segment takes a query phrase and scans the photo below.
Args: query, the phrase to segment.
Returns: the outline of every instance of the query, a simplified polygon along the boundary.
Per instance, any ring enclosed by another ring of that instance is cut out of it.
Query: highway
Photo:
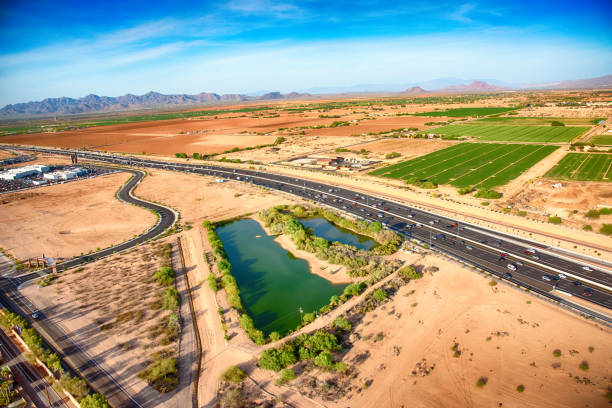
[[[141,403],[125,389],[106,371],[71,339],[70,335],[64,331],[61,327],[41,313],[38,319],[33,319],[32,314],[35,310],[35,306],[30,303],[28,299],[21,295],[18,288],[21,284],[40,277],[51,272],[51,268],[46,268],[29,274],[17,276],[11,276],[0,278],[0,291],[3,305],[9,309],[26,317],[30,323],[43,337],[47,346],[54,350],[71,369],[86,379],[92,388],[106,397],[114,408],[142,407]],[[157,212],[159,216],[158,223],[144,234],[123,243],[84,256],[80,256],[55,266],[58,272],[96,260],[133,247],[159,235],[174,224],[177,218],[173,211],[165,207],[136,198],[132,195],[132,191],[146,174],[140,170],[126,170],[134,175],[117,193],[119,199],[128,203],[135,204]]]
[[[200,164],[179,163],[93,152],[77,152],[80,158],[127,166],[140,166],[214,176],[237,180],[299,196],[337,209],[370,221],[380,221],[383,225],[407,237],[426,243],[436,249],[518,284],[537,291],[553,300],[565,303],[564,299],[554,295],[554,290],[562,291],[575,297],[612,309],[612,272],[602,266],[596,267],[579,259],[556,253],[543,244],[450,219],[406,205],[348,189],[307,180],[254,170],[238,169]],[[69,154],[74,152],[68,150],[39,148],[19,148],[43,153]],[[607,316],[597,316],[607,321]],[[585,313],[594,314],[585,309]],[[513,270],[507,268],[512,264]]]

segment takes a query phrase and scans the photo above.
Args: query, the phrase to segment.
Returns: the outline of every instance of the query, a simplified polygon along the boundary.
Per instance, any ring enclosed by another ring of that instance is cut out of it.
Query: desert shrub
[[[333,321],[332,326],[335,328],[345,331],[350,331],[353,325],[342,316],[339,316]]]
[[[232,387],[225,391],[219,398],[219,408],[244,408],[246,403],[241,391],[240,387]]]
[[[211,290],[215,291],[214,292],[218,291],[217,278],[215,274],[211,273],[209,273],[206,279],[207,283]]]
[[[579,367],[581,370],[585,371],[589,370],[589,363],[586,361],[582,361]]]
[[[244,370],[236,366],[230,366],[224,371],[221,378],[225,381],[236,383],[241,383],[247,376]]]
[[[421,277],[415,269],[409,266],[407,266],[398,270],[398,275],[405,280],[416,279],[420,279]]]
[[[554,357],[561,357],[562,353],[560,349],[555,349],[552,353]]]
[[[110,408],[110,405],[106,399],[102,394],[96,393],[87,396],[79,402],[81,408]]]
[[[612,235],[612,224],[603,224],[601,227],[599,232],[606,235]]]
[[[524,392],[525,388],[525,386],[521,384],[522,385],[518,385],[516,389],[518,390],[516,391],[520,393]]]
[[[310,323],[315,320],[316,316],[314,313],[307,313],[303,315],[303,324],[305,325]]]
[[[502,194],[494,190],[486,189],[479,189],[474,196],[478,198],[495,199],[501,198]]]
[[[600,216],[600,212],[597,210],[589,210],[585,213],[585,217],[594,219],[598,219]]]
[[[519,210],[517,213],[517,215],[524,217],[527,215],[527,212],[522,210]]]
[[[189,156],[185,153],[175,153],[175,157],[178,158],[186,158]]]
[[[476,386],[480,388],[484,387],[487,383],[488,382],[488,378],[484,377],[481,377],[477,380],[476,385]]]
[[[562,223],[562,219],[560,217],[556,216],[552,216],[548,218],[548,222],[551,223],[556,224],[560,224]]]
[[[401,156],[401,154],[397,152],[392,152],[385,155],[386,160],[387,159],[391,159],[396,158]]]
[[[170,287],[165,290],[162,300],[162,305],[163,309],[170,310],[174,310],[178,309],[179,304],[178,295],[178,290],[174,287]]]
[[[332,368],[334,365],[333,357],[330,352],[325,351],[317,355],[313,360],[314,364],[320,367],[327,368]]]
[[[265,343],[265,337],[262,331],[257,329],[254,324],[253,319],[245,313],[240,316],[240,325],[255,344],[261,345]]]
[[[471,193],[475,189],[471,186],[466,186],[468,187],[463,187],[458,189],[458,194],[463,195]]]
[[[160,285],[165,286],[170,286],[174,281],[175,273],[172,268],[168,267],[161,267],[155,274],[155,278]]]
[[[588,231],[592,231],[592,226],[587,224],[588,225],[584,225],[583,228],[583,230]]]
[[[159,392],[166,393],[175,389],[178,384],[178,374],[177,359],[169,356],[169,353],[165,352],[157,352],[152,355],[146,368],[139,372],[138,376]]]
[[[490,203],[488,201],[484,201],[480,203],[482,204],[480,205],[484,206],[488,206]]]
[[[360,282],[361,283],[352,283],[345,287],[344,292],[342,292],[346,295],[351,296],[356,296],[360,294],[366,286],[364,284]]]
[[[379,288],[374,291],[372,295],[378,302],[381,302],[385,300],[388,296],[385,290]]]
[[[291,369],[285,369],[281,371],[280,379],[279,383],[286,383],[291,381],[296,378],[296,376],[295,372]]]
[[[281,336],[279,332],[275,331],[274,331],[269,334],[269,338],[272,342],[280,340]]]

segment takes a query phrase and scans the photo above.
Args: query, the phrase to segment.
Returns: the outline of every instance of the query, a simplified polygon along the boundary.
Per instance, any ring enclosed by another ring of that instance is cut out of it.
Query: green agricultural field
[[[498,141],[566,143],[571,142],[574,138],[588,130],[588,127],[550,126],[507,126],[476,124],[461,124],[459,125],[452,125],[432,130],[434,132],[454,137],[467,136],[476,138],[486,141]]]
[[[569,153],[558,162],[552,169],[548,171],[545,177],[553,179],[592,181],[604,181],[609,182],[612,178],[612,154],[604,153]]]
[[[598,118],[593,119],[587,118],[568,118],[546,117],[521,117],[514,116],[510,117],[489,117],[471,121],[470,124],[497,125],[516,125],[518,126],[533,125],[545,126],[550,125],[554,121],[563,123],[568,126],[587,126],[596,125],[602,119]]]
[[[449,184],[459,188],[470,186],[478,188],[491,188],[506,184],[518,176],[558,148],[557,146],[543,145],[499,144],[487,143],[462,143],[414,159],[378,169],[370,173],[372,175],[405,180],[413,178],[417,178],[422,181],[430,181],[437,184]]]
[[[512,107],[476,107],[472,108],[462,108],[450,109],[442,111],[436,111],[426,112],[414,114],[414,116],[440,117],[444,116],[449,117],[467,117],[484,116],[493,114],[497,114],[514,110],[519,109]]]
[[[593,137],[588,141],[593,143],[596,145],[612,146],[612,134],[607,134],[605,135],[598,135]]]

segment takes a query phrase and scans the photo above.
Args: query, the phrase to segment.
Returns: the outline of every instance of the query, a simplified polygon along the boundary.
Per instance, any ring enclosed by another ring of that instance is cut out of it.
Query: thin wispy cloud
[[[474,20],[467,15],[475,8],[475,5],[467,3],[462,5],[454,12],[449,15],[449,19],[455,21],[463,23],[472,23]]]

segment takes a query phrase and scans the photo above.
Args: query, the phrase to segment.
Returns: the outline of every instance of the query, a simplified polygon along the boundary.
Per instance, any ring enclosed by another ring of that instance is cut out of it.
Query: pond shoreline
[[[347,284],[359,281],[359,278],[353,278],[348,275],[346,267],[341,265],[335,265],[323,260],[317,258],[315,254],[302,250],[298,249],[289,236],[284,234],[276,235],[271,232],[256,215],[250,218],[255,220],[269,236],[273,236],[275,241],[284,249],[288,251],[297,258],[303,259],[308,263],[310,272],[325,279],[334,284]],[[337,271],[332,273],[329,271]]]

